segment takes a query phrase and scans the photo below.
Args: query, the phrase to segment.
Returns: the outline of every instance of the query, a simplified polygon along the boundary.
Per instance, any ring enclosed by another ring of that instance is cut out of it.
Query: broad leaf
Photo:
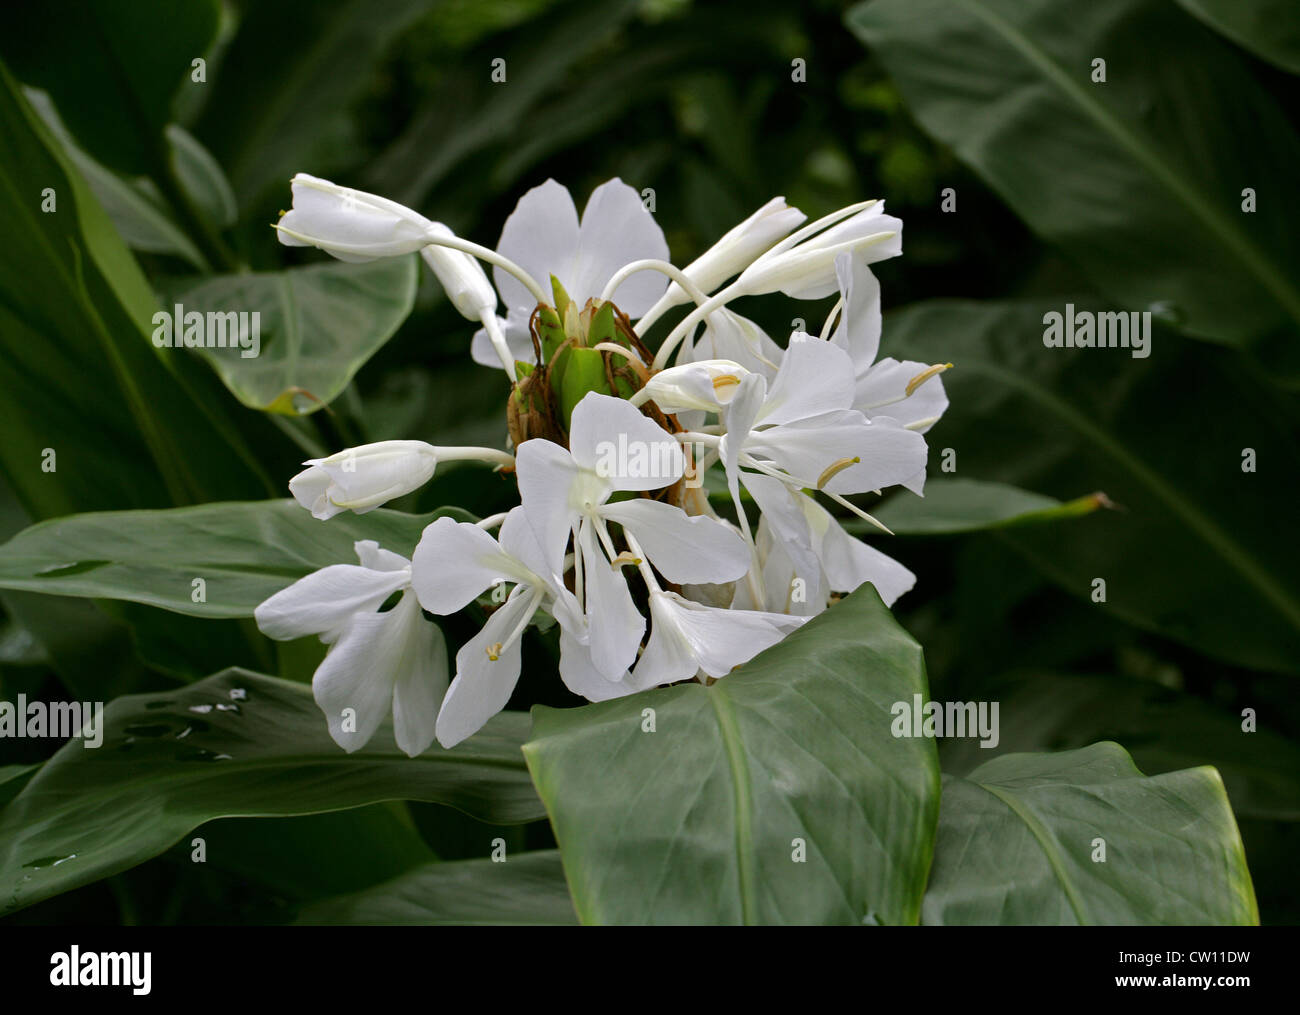
[[[893,620],[872,587],[866,587],[710,687],[691,682],[568,711],[536,707],[534,736],[523,751],[551,818],[578,913],[584,923],[916,923],[931,846],[939,783],[933,740],[893,738],[890,707],[926,691],[921,649]]]
[[[344,390],[358,369],[391,337],[413,308],[417,279],[417,259],[410,257],[351,264],[334,261],[276,272],[171,280],[160,284],[164,306],[184,308],[184,313],[241,315],[230,319],[226,348],[199,347],[195,350],[211,363],[233,394],[251,408],[295,415],[317,410],[332,401]],[[239,330],[246,319],[249,332],[245,338]]]
[[[413,926],[446,925],[558,925],[576,923],[558,850],[517,853],[500,862],[488,858],[428,864],[369,889],[321,902],[304,910],[297,923],[316,925],[390,925]]]
[[[1283,213],[1294,187],[1291,168],[1300,162],[1300,141],[1275,100],[1250,74],[1239,55],[1167,1],[1125,0],[1081,4],[1063,0],[872,0],[851,10],[848,24],[884,64],[919,122],[973,167],[1038,234],[1063,247],[1122,310],[1157,309],[1188,334],[1235,345],[1300,323],[1300,236]],[[1259,213],[1243,213],[1243,187],[1255,190]],[[1093,59],[1105,60],[1106,80],[1093,82]]]
[[[1209,766],[1145,778],[1120,746],[1101,742],[1085,749],[1054,754],[1014,754],[988,761],[965,777],[945,776],[934,861],[923,907],[923,923],[979,925],[1140,924],[1258,924],[1256,901],[1237,828],[1218,773]]]
[[[1061,304],[942,302],[920,304],[888,317],[884,331],[890,355],[932,362],[953,361],[958,367],[944,376],[951,403],[945,417],[927,436],[933,455],[953,450],[958,475],[1002,482],[1060,497],[1076,497],[1081,490],[1104,490],[1117,509],[1100,511],[1065,526],[1018,527],[999,532],[1049,577],[1104,612],[1241,665],[1287,672],[1300,671],[1300,545],[1260,523],[1288,502],[1300,460],[1286,409],[1227,351],[1176,340],[1160,329],[1152,334],[1152,357],[1136,361],[1123,349],[1056,349],[1042,345],[1043,314]],[[1105,580],[1105,602],[1094,601],[1098,578]]]
[[[120,697],[105,708],[103,745],[92,749],[76,738],[65,745],[0,813],[0,910],[13,910],[130,867],[162,852],[188,831],[216,817],[301,815],[343,809],[386,800],[411,799],[448,804],[491,823],[517,823],[538,819],[545,813],[532,788],[519,749],[530,725],[522,713],[501,713],[474,737],[449,752],[435,746],[414,760],[397,750],[389,722],[380,728],[366,747],[348,755],[331,740],[309,687],[233,668],[176,691]]]
[[[31,527],[0,547],[0,588],[67,596],[128,600],[207,619],[251,616],[258,604],[299,577],[330,564],[355,563],[354,541],[374,538],[385,548],[409,557],[426,525],[445,513],[463,520],[469,516],[452,507],[423,516],[380,509],[361,516],[346,513],[322,523],[292,500],[210,504],[167,511],[102,512],[57,519]],[[196,601],[194,579],[203,578],[204,601]]]

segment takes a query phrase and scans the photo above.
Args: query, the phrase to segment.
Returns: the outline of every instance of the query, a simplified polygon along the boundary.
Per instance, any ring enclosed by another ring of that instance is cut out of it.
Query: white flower
[[[325,458],[307,460],[308,468],[291,479],[288,486],[295,499],[318,519],[328,519],[348,509],[362,514],[392,499],[418,489],[432,477],[438,464],[437,448],[423,442],[406,440],[379,442],[347,449]]]
[[[482,321],[486,315],[493,315],[498,304],[497,293],[489,281],[478,260],[466,253],[436,244],[423,247],[420,254],[437,277],[449,300],[464,317],[475,322]],[[441,223],[429,223],[431,235],[442,238],[454,237],[451,230]]]
[[[834,495],[860,493],[902,483],[919,494],[924,481],[926,450],[924,438],[885,416],[869,420],[861,413],[848,408],[853,398],[852,362],[843,350],[821,340],[806,338],[792,342],[770,388],[761,375],[747,374],[728,406],[723,420],[727,433],[720,439],[719,450],[734,497],[738,494],[736,482],[745,478],[741,466],[774,475],[797,487],[823,490]]]
[[[293,208],[283,216],[275,227],[281,244],[292,246],[315,246],[345,262],[362,262],[412,253],[428,245],[432,222],[410,209],[382,197],[348,188],[299,172],[292,180]]]
[[[835,266],[842,302],[842,313],[830,341],[848,352],[853,364],[855,383],[853,407],[867,416],[888,415],[909,428],[925,433],[941,416],[949,404],[940,375],[948,364],[935,366],[915,361],[898,361],[889,357],[876,362],[881,336],[880,284],[866,263],[844,253],[836,258]]]
[[[580,220],[568,189],[551,179],[524,194],[505,224],[496,250],[542,282],[554,274],[580,310],[589,298],[599,298],[606,284],[625,264],[644,259],[667,260],[669,250],[662,232],[636,191],[615,177],[593,190]],[[514,358],[528,362],[534,357],[527,323],[538,301],[514,276],[498,268],[493,271],[497,287],[508,312],[501,326]],[[663,295],[668,280],[656,272],[639,272],[620,285],[617,295],[617,307],[635,321]],[[476,361],[488,366],[500,366],[484,329],[474,336],[472,355]]]
[[[818,299],[833,293],[836,288],[835,259],[843,252],[854,252],[865,264],[900,255],[902,220],[883,214],[884,202],[874,202],[844,220],[825,227],[843,216],[848,209],[843,209],[799,231],[756,259],[741,275],[736,284],[738,290],[749,295],[779,291],[796,299]]]
[[[331,647],[313,676],[313,695],[326,716],[331,737],[349,753],[365,745],[388,714],[392,715],[397,746],[412,758],[425,751],[434,739],[434,717],[449,683],[445,643],[440,629],[425,620],[411,588],[411,562],[369,540],[354,544],[361,566],[338,564],[311,573],[257,606],[254,619],[265,634],[282,641],[314,634]],[[393,609],[377,612],[394,593],[402,593]]]
[[[608,502],[615,492],[655,490],[675,483],[684,473],[684,459],[678,442],[626,401],[589,392],[573,411],[569,451],[545,439],[526,440],[517,450],[517,473],[523,506],[551,572],[558,574],[571,533],[573,537],[594,666],[605,676],[616,680],[634,662],[646,623],[636,609],[621,568],[626,565],[640,569],[648,562],[673,583],[707,583],[731,581],[743,575],[750,561],[743,540],[723,522],[703,516],[692,517],[670,504],[642,498]],[[619,523],[634,549],[630,552],[616,552],[607,526],[609,522]]]
[[[592,700],[603,700],[632,692],[624,672],[617,681],[607,679],[594,671],[586,646],[570,632],[578,624],[576,604],[557,576],[552,575],[520,506],[508,512],[497,540],[477,525],[440,517],[426,528],[414,554],[412,584],[422,607],[440,616],[461,610],[488,589],[498,589],[505,597],[479,633],[462,647],[456,656],[456,673],[437,716],[436,735],[443,747],[451,747],[473,734],[493,715],[505,708],[520,676],[522,634],[538,610],[549,607],[561,621],[561,677],[571,690]]]

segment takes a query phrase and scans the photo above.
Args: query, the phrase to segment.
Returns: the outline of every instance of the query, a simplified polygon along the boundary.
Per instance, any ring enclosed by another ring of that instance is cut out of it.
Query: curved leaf
[[[501,712],[479,733],[450,752],[435,746],[413,760],[395,748],[390,722],[381,726],[367,746],[348,755],[331,740],[308,686],[233,668],[176,691],[120,697],[105,707],[103,746],[89,749],[77,738],[64,745],[0,814],[0,910],[11,911],[130,867],[160,853],[188,831],[213,818],[299,815],[339,810],[386,800],[409,799],[443,803],[492,823],[523,823],[545,814],[530,783],[519,748],[529,729],[527,715]]]
[[[534,737],[523,749],[559,843],[578,914],[584,923],[915,923],[930,853],[937,801],[938,772],[933,740],[893,738],[890,706],[926,692],[921,649],[895,622],[869,585],[710,687],[691,682],[577,709],[534,708]],[[644,732],[647,708],[653,710],[654,732]]]
[[[965,479],[936,478],[927,481],[922,499],[901,490],[877,509],[872,509],[872,515],[898,535],[944,535],[1046,523],[1084,516],[1109,504],[1104,494],[1091,494],[1064,502],[1002,483]],[[846,529],[859,534],[880,531],[864,521],[855,519],[845,523]]]
[[[413,256],[355,264],[331,262],[279,271],[163,281],[160,285],[164,304],[206,314],[248,314],[249,337],[236,340],[237,329],[231,324],[225,349],[201,346],[195,350],[208,360],[234,395],[251,408],[296,415],[312,412],[333,401],[347,386],[355,373],[394,334],[414,306],[418,264]],[[258,323],[256,342],[250,333],[255,319]]]
[[[1101,742],[1085,749],[1054,754],[1010,754],[983,764],[965,777],[945,776],[934,863],[923,906],[923,923],[978,925],[1137,924],[1256,924],[1259,916],[1240,837],[1218,773],[1209,766],[1145,778],[1120,746]],[[1104,840],[1105,860],[1100,858],[1098,839]]]
[[[1296,16],[1296,6],[1289,0],[1177,0],[1183,7],[1211,27],[1263,59],[1293,73],[1300,73],[1300,20]]]

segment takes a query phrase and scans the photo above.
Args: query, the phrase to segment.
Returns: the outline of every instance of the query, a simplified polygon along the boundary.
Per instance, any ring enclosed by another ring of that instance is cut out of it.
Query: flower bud
[[[420,441],[398,440],[373,443],[344,450],[326,458],[309,460],[307,469],[295,476],[289,483],[290,490],[297,501],[317,518],[325,520],[346,510],[364,513],[392,499],[418,489],[433,476],[438,461],[437,448]]]
[[[716,359],[700,361],[668,368],[653,375],[643,389],[663,412],[672,413],[694,410],[717,412],[730,401],[739,388],[742,378],[750,371],[732,360]]]
[[[684,269],[683,273],[705,293],[710,293],[725,281],[745,269],[760,255],[802,223],[806,217],[799,209],[787,206],[784,197],[775,197],[725,234],[708,250]],[[669,288],[663,302],[669,307],[687,300],[687,294],[674,282]]]
[[[475,322],[481,321],[485,313],[494,313],[498,304],[497,294],[477,259],[466,253],[432,243],[421,250],[421,255],[437,277],[448,298],[464,317]],[[455,234],[442,223],[430,222],[430,234],[439,237],[451,237]]]
[[[340,186],[300,172],[292,179],[293,207],[275,227],[281,244],[292,246],[314,246],[345,262],[363,262],[415,252],[427,245],[433,223],[408,208],[382,197]]]

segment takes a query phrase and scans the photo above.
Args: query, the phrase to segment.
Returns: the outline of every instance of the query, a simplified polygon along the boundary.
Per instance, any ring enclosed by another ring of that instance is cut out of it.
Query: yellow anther
[[[485,650],[489,660],[494,662],[499,660],[503,648],[502,643],[498,642],[486,647]]]
[[[617,570],[622,566],[627,565],[640,566],[642,563],[642,559],[633,555],[630,551],[623,551],[610,562],[611,569]]]
[[[932,365],[911,379],[905,389],[906,396],[911,396],[918,387],[931,377],[940,374],[953,367],[952,363]]]
[[[840,472],[861,461],[860,457],[855,456],[851,458],[842,458],[834,462],[825,469],[818,479],[817,484],[818,489],[824,489],[825,485]]]
[[[712,383],[714,389],[716,393],[721,393],[725,389],[737,386],[741,383],[740,378],[732,374],[724,374],[713,378]]]

